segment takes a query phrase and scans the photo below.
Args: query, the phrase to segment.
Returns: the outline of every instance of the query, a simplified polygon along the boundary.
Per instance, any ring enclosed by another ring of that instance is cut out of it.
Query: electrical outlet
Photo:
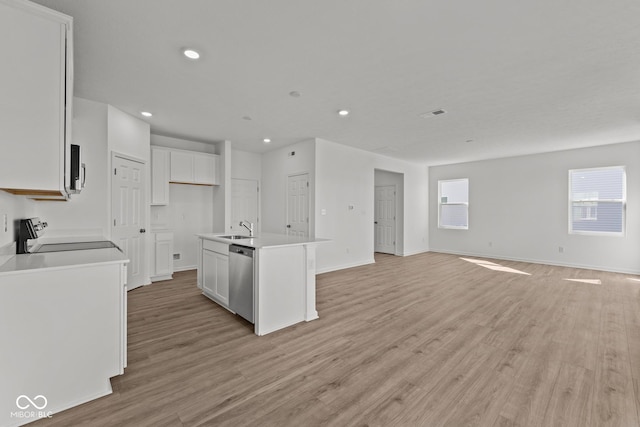
[[[5,214],[3,216],[3,227],[5,234],[8,230],[8,216],[9,215]]]
[[[560,246],[558,248],[559,253],[564,253],[564,247]]]
[[[180,253],[176,253],[174,254],[173,255],[173,260],[179,260],[181,259],[181,255]]]
[[[493,246],[493,242],[491,241],[489,241],[488,244],[489,247],[492,247]]]

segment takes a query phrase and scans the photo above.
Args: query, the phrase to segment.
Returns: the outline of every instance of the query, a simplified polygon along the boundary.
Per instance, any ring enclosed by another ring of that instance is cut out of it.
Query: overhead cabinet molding
[[[14,194],[25,195],[38,199],[67,200],[70,181],[69,174],[64,172],[70,167],[70,144],[72,113],[71,106],[73,91],[72,18],[68,16],[27,1],[17,0],[0,0],[0,48],[4,64],[0,69],[0,91],[2,98],[0,105],[0,145],[4,150],[4,155],[0,156],[0,189]]]

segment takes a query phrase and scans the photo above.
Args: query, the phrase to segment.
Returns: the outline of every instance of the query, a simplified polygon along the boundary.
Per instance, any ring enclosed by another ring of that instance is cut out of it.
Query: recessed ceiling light
[[[271,139],[269,138],[264,138],[263,141],[265,143],[271,143]]]
[[[185,49],[183,52],[183,53],[187,58],[195,60],[200,58],[200,53],[192,49]]]
[[[342,109],[338,111],[338,115],[342,116],[346,116],[349,115],[349,111],[344,109]]]
[[[297,91],[293,91],[289,92],[289,94],[291,97],[296,97],[296,98],[301,96],[301,94]]]
[[[141,114],[142,115],[146,117],[152,117],[153,114],[149,112],[145,111],[142,111]]]

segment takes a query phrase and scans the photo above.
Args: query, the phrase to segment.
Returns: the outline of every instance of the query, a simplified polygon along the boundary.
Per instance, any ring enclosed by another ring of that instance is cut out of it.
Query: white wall
[[[86,185],[80,194],[73,194],[67,202],[37,202],[38,215],[47,222],[49,226],[44,236],[85,234],[107,236],[110,232],[109,222],[111,217],[108,210],[109,186],[109,159],[107,137],[107,104],[74,97],[74,113],[72,131],[72,142],[81,146],[82,152],[82,160],[86,165],[87,174]]]
[[[255,153],[232,149],[231,152],[231,178],[240,179],[246,179],[260,181],[262,172],[262,155]]]
[[[380,169],[404,175],[404,217],[403,256],[428,251],[428,170],[426,166],[398,160],[316,138],[316,237],[332,239],[330,243],[319,245],[317,253],[317,271],[324,272],[374,262],[374,212],[375,170]],[[348,205],[353,205],[354,209],[350,210]],[[326,215],[322,215],[322,210],[326,210]]]
[[[151,134],[150,139],[151,145],[186,150],[194,151],[213,154],[221,154],[217,143],[207,143],[188,140],[154,134]]]
[[[262,168],[261,207],[262,219],[261,230],[265,232],[278,233],[282,234],[286,233],[286,189],[288,176],[300,173],[309,173],[310,219],[310,235],[313,235],[315,228],[314,205],[315,183],[315,140],[307,140],[262,154]],[[289,154],[295,152],[294,157]]]
[[[640,174],[640,142],[613,145],[436,167],[430,167],[430,249],[434,251],[590,268],[640,274]],[[627,188],[626,235],[622,237],[577,235],[568,235],[568,169],[627,165]],[[438,229],[437,224],[437,188],[439,179],[469,178],[469,230]],[[559,247],[563,247],[564,253],[559,253]]]

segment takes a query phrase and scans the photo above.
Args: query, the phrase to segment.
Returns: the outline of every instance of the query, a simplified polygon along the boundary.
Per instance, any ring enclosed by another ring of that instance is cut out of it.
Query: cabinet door
[[[204,184],[213,185],[215,182],[215,161],[214,157],[209,155],[203,154],[194,154],[194,175],[195,183],[200,184]]]
[[[151,153],[151,205],[166,205],[169,203],[170,159],[170,153],[168,150],[152,148]]]
[[[161,240],[155,242],[155,275],[158,276],[169,275],[173,273],[172,262],[172,253],[171,247],[172,245],[170,240]]]
[[[211,296],[215,296],[216,290],[217,262],[216,264],[216,253],[205,249],[202,252],[202,261],[203,267],[202,282],[203,290],[210,294]]]
[[[65,73],[66,55],[65,51],[66,25],[60,22],[60,17],[48,17],[46,9],[28,2],[16,3],[15,7],[0,2],[0,50],[3,64],[0,68],[0,146],[5,149],[0,158],[0,188],[15,189],[44,190],[50,195],[54,193],[64,194],[65,118]]]
[[[170,158],[171,162],[170,171],[170,181],[178,183],[194,183],[194,157],[192,153],[177,151],[170,151]]]
[[[229,299],[229,256],[215,253],[216,259],[216,295],[224,304],[228,305]]]
[[[214,298],[219,303],[225,307],[228,307],[229,287],[228,264],[229,255],[225,255],[204,249],[202,252],[202,280],[203,290],[210,296]]]

